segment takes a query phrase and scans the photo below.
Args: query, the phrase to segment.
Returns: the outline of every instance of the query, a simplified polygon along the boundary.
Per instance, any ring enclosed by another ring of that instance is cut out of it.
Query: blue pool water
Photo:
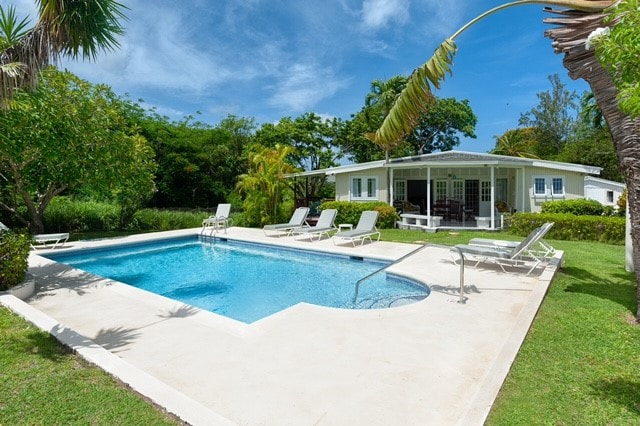
[[[272,246],[196,238],[189,238],[73,253],[58,253],[46,256],[51,259],[97,275],[115,280],[247,323],[250,323],[301,302],[337,308],[362,309],[382,308],[421,300],[429,294],[428,287],[382,272],[362,283],[357,303],[352,302],[355,284],[358,280],[381,268],[385,263],[363,259],[321,254],[314,252],[276,248]]]

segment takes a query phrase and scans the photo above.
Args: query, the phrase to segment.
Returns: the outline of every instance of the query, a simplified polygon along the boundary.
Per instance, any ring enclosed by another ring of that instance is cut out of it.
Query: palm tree
[[[531,145],[531,141],[524,136],[532,130],[530,129],[516,129],[507,131],[502,135],[496,138],[496,147],[489,153],[500,155],[525,158],[539,158],[536,154],[532,152]]]
[[[365,96],[365,118],[370,122],[378,123],[386,118],[400,94],[406,86],[407,78],[399,75],[385,81],[379,80],[374,80],[371,84],[371,92]],[[383,143],[378,143],[379,141],[375,139],[374,134],[367,134],[366,136],[385,151],[385,159],[389,161],[390,152],[394,146],[401,142],[404,138],[401,138]]]
[[[610,9],[617,1],[611,0],[520,0],[493,8],[468,23],[441,44],[430,59],[412,73],[407,82],[407,86],[400,95],[373,138],[380,144],[399,139],[413,130],[419,116],[428,109],[434,98],[430,86],[438,88],[447,73],[451,73],[451,66],[457,47],[454,40],[463,32],[478,21],[505,8],[532,3],[568,8],[568,10],[546,10],[559,17],[545,19],[546,23],[555,24],[559,27],[546,31],[545,35],[553,40],[553,47],[557,53],[565,53],[563,63],[572,79],[582,78],[588,82],[610,130],[618,157],[618,163],[625,177],[628,193],[628,206],[630,213],[634,264],[637,272],[640,268],[640,118],[632,118],[620,110],[616,97],[618,92],[609,73],[599,62],[593,50],[585,48],[587,38],[596,28],[617,25],[618,21],[608,22]],[[640,274],[636,274],[638,308],[636,319],[640,323]]]
[[[55,62],[62,56],[74,59],[81,57],[85,59],[95,59],[99,52],[112,50],[119,46],[116,37],[123,33],[123,28],[119,21],[126,18],[122,11],[126,7],[114,0],[95,0],[89,1],[67,0],[35,0],[39,14],[37,22],[31,29],[27,29],[28,19],[18,22],[14,8],[10,7],[5,9],[0,5],[0,108],[6,107],[16,88],[34,87],[37,83],[38,73],[42,68]]]

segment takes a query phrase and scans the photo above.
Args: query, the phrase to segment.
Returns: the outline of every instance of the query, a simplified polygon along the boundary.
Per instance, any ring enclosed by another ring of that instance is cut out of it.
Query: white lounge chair
[[[553,226],[554,222],[547,222],[540,227],[540,234],[536,243],[531,246],[527,251],[528,254],[545,259],[551,257],[555,254],[555,249],[549,244],[543,240],[544,237]],[[474,238],[469,241],[469,245],[488,247],[505,250],[510,250],[518,246],[520,243],[519,241],[501,240],[478,238]]]
[[[33,235],[32,238],[34,243],[43,245],[45,248],[49,243],[53,244],[51,248],[55,249],[59,243],[61,248],[67,241],[70,235],[69,233],[54,233],[50,234],[41,234]],[[32,245],[33,248],[37,248],[33,244]]]
[[[52,248],[56,248],[58,245],[63,246],[67,241],[70,235],[69,233],[54,233],[50,234],[38,234],[32,236],[32,240],[31,247],[35,249],[34,244],[41,244],[46,247],[49,243],[53,243]],[[1,222],[0,223],[0,231],[8,231],[11,229]]]
[[[378,215],[378,211],[363,211],[355,229],[336,233],[333,237],[334,244],[336,244],[336,240],[348,240],[352,242],[354,246],[356,241],[360,240],[362,246],[366,238],[372,243],[372,236],[377,236],[376,241],[379,241],[380,233],[377,229],[376,226]]]
[[[313,236],[317,235],[319,240],[325,235],[329,236],[329,232],[333,231],[337,229],[334,224],[337,213],[337,209],[325,209],[327,210],[322,210],[315,226],[303,227],[297,228],[293,230],[294,238],[297,236],[304,236],[309,237],[310,240],[313,240]]]
[[[281,236],[283,232],[286,235],[290,235],[294,229],[300,228],[304,226],[310,209],[307,207],[298,207],[294,212],[289,222],[285,223],[265,225],[263,228],[263,232],[268,236],[273,235]]]
[[[202,221],[202,229],[200,233],[204,234],[208,229],[210,234],[218,230],[223,229],[225,233],[228,226],[230,222],[230,216],[231,204],[218,204],[215,215],[212,215]]]
[[[547,259],[538,254],[532,249],[539,241],[544,233],[543,226],[535,229],[521,242],[516,246],[512,248],[508,248],[463,244],[457,244],[451,251],[460,251],[466,258],[473,258],[476,262],[475,266],[481,263],[496,263],[506,273],[504,266],[521,267],[527,267],[531,265],[526,275],[528,275],[539,265]]]

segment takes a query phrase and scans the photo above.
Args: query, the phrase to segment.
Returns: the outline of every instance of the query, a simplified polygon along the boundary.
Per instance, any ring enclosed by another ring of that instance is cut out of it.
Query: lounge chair
[[[49,243],[53,243],[52,249],[55,249],[59,243],[61,247],[66,243],[70,235],[69,233],[53,233],[49,234],[38,234],[32,236],[32,240],[31,247],[35,249],[34,244],[41,244],[46,247]],[[0,223],[0,231],[8,231],[11,229],[1,222]]]
[[[476,262],[475,266],[481,263],[496,263],[505,272],[504,266],[521,267],[531,265],[526,275],[528,275],[547,258],[541,256],[532,249],[545,233],[543,227],[535,228],[522,242],[520,242],[513,248],[506,248],[495,246],[485,246],[465,244],[460,244],[455,246],[451,251],[460,251],[467,257],[474,259]]]
[[[540,227],[540,234],[536,243],[526,251],[528,253],[544,259],[551,257],[555,254],[555,249],[549,244],[543,240],[543,238],[553,226],[554,222],[547,222]],[[505,250],[510,250],[518,246],[520,243],[519,241],[499,240],[480,238],[474,238],[469,241],[469,245],[489,247]]]
[[[327,209],[322,211],[315,226],[303,227],[297,228],[293,230],[294,238],[301,235],[309,237],[310,240],[313,240],[313,236],[317,235],[319,240],[325,235],[329,236],[329,232],[337,229],[334,224],[335,219],[337,215],[337,209]]]
[[[362,246],[366,238],[372,243],[372,236],[377,236],[376,241],[379,241],[380,233],[375,226],[377,221],[378,215],[378,211],[363,211],[355,229],[336,233],[333,237],[334,244],[336,244],[336,240],[350,240],[355,247],[356,240],[360,240]]]
[[[294,229],[302,228],[306,223],[306,219],[309,213],[310,208],[306,207],[298,207],[294,212],[289,222],[285,223],[265,225],[262,229],[266,236],[275,235],[279,236],[283,233],[286,235],[290,235]]]
[[[209,229],[210,234],[220,229],[223,229],[225,233],[230,221],[229,215],[230,217],[231,204],[218,204],[215,215],[210,216],[202,221],[202,229],[200,233],[203,234]]]

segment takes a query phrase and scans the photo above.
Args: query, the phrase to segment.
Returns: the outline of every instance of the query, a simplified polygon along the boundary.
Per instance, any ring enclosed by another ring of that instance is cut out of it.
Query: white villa
[[[317,176],[327,176],[335,180],[336,200],[357,202],[389,200],[402,211],[403,224],[425,228],[435,228],[439,226],[486,227],[494,230],[500,227],[500,212],[511,211],[538,212],[545,201],[585,198],[585,177],[600,174],[601,168],[597,167],[535,159],[456,151],[443,152],[393,159],[387,163],[383,160],[298,173],[288,176],[297,180]]]

